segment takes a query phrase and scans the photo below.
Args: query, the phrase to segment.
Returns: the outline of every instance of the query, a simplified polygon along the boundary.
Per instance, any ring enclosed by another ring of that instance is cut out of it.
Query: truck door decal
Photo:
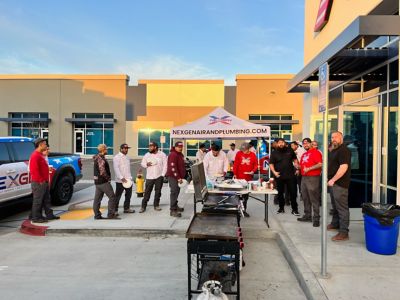
[[[2,190],[6,189],[6,178],[7,177],[3,176],[1,177],[0,178],[0,190]]]

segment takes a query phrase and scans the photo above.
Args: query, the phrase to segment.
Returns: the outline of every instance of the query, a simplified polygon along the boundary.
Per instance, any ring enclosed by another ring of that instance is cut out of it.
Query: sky
[[[304,0],[123,0],[107,1],[103,0],[0,0],[0,74],[128,74],[133,85],[140,79],[224,79],[226,83],[234,85],[236,74],[277,74],[297,73],[302,68],[303,62]]]

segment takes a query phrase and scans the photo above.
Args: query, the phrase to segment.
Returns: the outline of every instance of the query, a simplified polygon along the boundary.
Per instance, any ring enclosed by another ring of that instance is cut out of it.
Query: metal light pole
[[[319,108],[319,112],[323,112],[323,157],[322,180],[322,215],[321,238],[321,276],[325,278],[328,277],[327,268],[327,178],[328,156],[328,118],[329,96],[329,67],[328,63],[324,63],[319,69],[319,89],[318,96]]]

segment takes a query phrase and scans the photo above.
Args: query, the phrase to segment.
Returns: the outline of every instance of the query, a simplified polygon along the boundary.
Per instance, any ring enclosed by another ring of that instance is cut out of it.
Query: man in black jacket
[[[284,213],[285,200],[284,197],[285,185],[290,195],[290,201],[292,208],[292,215],[299,216],[297,201],[297,193],[296,174],[298,174],[298,162],[297,157],[295,153],[291,148],[286,146],[285,140],[281,138],[276,139],[277,145],[276,150],[271,153],[270,160],[270,168],[272,173],[276,179],[277,185],[279,204],[279,210],[276,212],[279,214]]]
[[[95,219],[106,219],[101,215],[100,208],[102,199],[105,193],[109,199],[108,206],[108,219],[120,219],[115,212],[116,206],[116,197],[113,189],[111,183],[111,174],[109,165],[105,157],[107,153],[107,147],[104,143],[97,146],[98,154],[93,157],[94,163],[94,182],[96,187],[94,200],[93,204],[94,216]]]

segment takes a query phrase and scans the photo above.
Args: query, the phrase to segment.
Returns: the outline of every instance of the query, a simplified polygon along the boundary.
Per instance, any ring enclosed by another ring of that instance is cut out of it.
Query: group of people
[[[216,144],[212,144],[210,150],[204,155],[201,154],[206,152],[204,144],[200,145],[200,148],[196,156],[197,162],[203,162],[206,177],[212,180],[219,177],[223,177],[227,174],[228,170],[232,170],[233,174],[236,179],[243,179],[250,182],[253,178],[253,175],[258,171],[258,163],[254,148],[251,143],[243,143],[239,149],[236,149],[235,143],[230,144],[230,145],[230,150],[226,153],[222,151],[220,146]],[[249,214],[247,211],[247,207],[248,195],[243,195],[244,215],[249,218]]]
[[[279,207],[277,213],[281,214],[285,212],[285,189],[288,192],[293,215],[300,216],[298,209],[297,198],[297,184],[300,188],[300,195],[304,205],[304,215],[296,220],[303,222],[312,222],[314,227],[320,227],[321,182],[322,160],[322,153],[318,149],[318,145],[309,138],[304,138],[302,141],[303,151],[296,142],[289,146],[282,138],[275,140],[276,144],[270,156],[270,168],[272,173],[276,180],[277,184]],[[332,205],[332,219],[327,229],[331,231],[339,231],[336,235],[332,237],[332,241],[343,241],[349,239],[349,220],[348,191],[350,183],[351,161],[351,152],[343,143],[343,133],[336,131],[331,133],[331,141],[328,154],[328,181],[327,183]]]
[[[280,137],[274,143],[269,163],[271,172],[277,183],[279,209],[276,213],[281,214],[285,212],[285,190],[288,192],[293,215],[300,216],[297,201],[297,184],[304,204],[304,215],[296,220],[302,222],[311,222],[315,228],[320,226],[322,152],[318,150],[318,145],[309,138],[303,138],[302,143],[302,149],[296,142],[290,146]],[[103,144],[98,145],[98,154],[93,157],[95,192],[93,207],[94,219],[120,219],[118,211],[120,199],[125,191],[125,199],[123,206],[123,213],[135,213],[130,204],[132,193],[132,177],[129,157],[127,155],[130,147],[125,143],[120,146],[119,153],[113,157],[113,164],[116,186],[115,193],[111,183],[111,172],[109,164],[106,158],[107,152],[107,146]],[[141,165],[146,171],[146,177],[144,195],[139,213],[145,213],[153,188],[155,192],[153,207],[155,211],[161,211],[160,203],[161,191],[165,177],[167,177],[170,189],[170,215],[174,217],[180,217],[185,208],[178,206],[178,199],[180,192],[180,187],[186,175],[182,142],[176,142],[167,156],[164,152],[160,151],[156,142],[149,142],[148,151],[142,158]],[[351,152],[343,143],[343,134],[337,131],[332,133],[328,156],[328,189],[332,203],[332,220],[327,229],[339,232],[331,239],[337,241],[348,240],[349,222],[348,193],[350,182],[351,158]],[[243,143],[238,150],[233,142],[227,154],[216,144],[211,144],[211,149],[207,152],[204,144],[200,145],[196,158],[198,162],[203,162],[206,176],[212,179],[225,176],[228,170],[232,170],[235,178],[250,181],[259,168],[254,148],[250,143]],[[35,142],[35,149],[30,158],[29,167],[32,185],[33,199],[31,218],[33,222],[43,223],[50,219],[57,219],[50,207],[49,180],[49,166],[46,160],[46,154],[49,150],[46,140],[38,138]],[[107,218],[103,217],[100,208],[101,202],[105,193],[109,199]],[[247,205],[248,195],[243,195],[244,215],[248,218]],[[42,215],[43,209],[46,217]]]
[[[144,193],[139,213],[145,213],[151,194],[154,188],[155,193],[153,205],[155,211],[161,211],[160,202],[162,188],[164,181],[164,177],[167,175],[170,187],[170,215],[176,217],[181,217],[181,213],[184,209],[178,206],[178,198],[180,190],[179,184],[181,184],[185,176],[185,172],[184,160],[182,152],[183,146],[183,142],[177,142],[170,152],[168,158],[164,152],[159,150],[157,142],[150,142],[148,146],[148,151],[143,157],[141,163],[141,167],[146,169],[146,177]],[[105,193],[109,199],[108,206],[108,212],[107,219],[120,219],[118,211],[121,196],[125,191],[125,200],[123,206],[123,213],[135,213],[135,210],[130,208],[130,203],[132,192],[132,177],[130,165],[130,160],[127,155],[130,147],[125,143],[120,146],[120,152],[113,157],[113,166],[115,175],[116,189],[115,194],[111,182],[111,171],[106,157],[107,151],[107,146],[103,144],[98,145],[98,154],[93,157],[94,163],[94,169],[95,195],[93,204],[94,216],[95,219],[106,219],[101,215],[100,207],[102,199]]]

